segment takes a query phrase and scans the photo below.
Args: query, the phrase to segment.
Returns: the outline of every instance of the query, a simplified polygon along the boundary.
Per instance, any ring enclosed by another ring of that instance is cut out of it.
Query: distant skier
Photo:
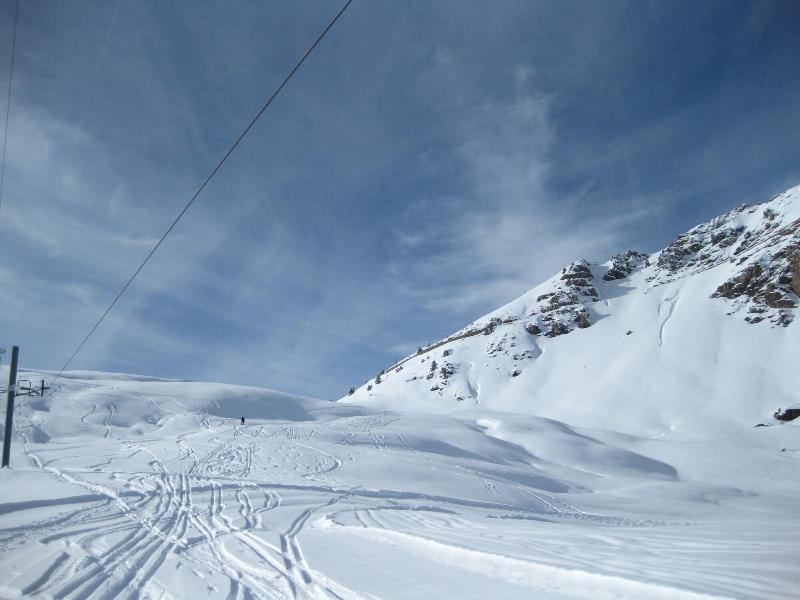
[[[245,418],[243,415],[241,418],[241,425],[244,426],[245,424]]]

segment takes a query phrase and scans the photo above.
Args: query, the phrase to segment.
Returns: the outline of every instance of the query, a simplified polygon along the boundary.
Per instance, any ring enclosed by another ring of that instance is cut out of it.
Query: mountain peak
[[[730,212],[691,229],[659,253],[655,271],[649,280],[654,285],[660,285],[681,277],[690,276],[709,269],[718,269],[721,275],[719,284],[710,296],[732,300],[732,314],[745,313],[744,320],[752,324],[767,321],[775,325],[787,326],[792,322],[800,293],[800,186],[777,196],[762,204],[751,206],[744,203]]]
[[[794,385],[775,371],[792,372],[792,356],[800,355],[800,331],[791,326],[800,303],[800,186],[757,205],[742,205],[680,235],[664,249],[651,255],[635,250],[622,251],[603,264],[579,259],[518,298],[383,371],[347,397],[357,402],[414,404],[418,408],[447,410],[474,405],[536,414],[592,426],[625,427],[639,420],[636,426],[680,422],[686,424],[699,414],[723,414],[747,422],[769,417],[776,406],[794,398]]]

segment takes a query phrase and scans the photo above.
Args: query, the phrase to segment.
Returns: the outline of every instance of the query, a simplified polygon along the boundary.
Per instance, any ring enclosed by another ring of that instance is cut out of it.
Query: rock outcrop
[[[627,278],[637,267],[649,265],[648,255],[637,251],[630,250],[613,256],[611,260],[611,265],[606,274],[602,277],[606,281],[612,281]]]

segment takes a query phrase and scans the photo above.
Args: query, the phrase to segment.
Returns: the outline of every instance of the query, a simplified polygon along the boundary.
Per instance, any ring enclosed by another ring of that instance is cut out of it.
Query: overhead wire
[[[7,102],[5,118],[5,123],[1,164],[0,169],[0,213],[2,210],[2,206],[4,190],[4,183],[6,160],[6,155],[9,125],[9,121],[15,58],[15,52],[20,0],[17,0],[15,10],[12,38],[8,86]]]
[[[52,383],[56,382],[89,340],[112,309],[130,286],[136,277],[142,270],[211,180],[283,89],[351,4],[353,0],[348,0],[314,41],[271,95],[207,176],[188,202],[178,214],[164,233],[130,277],[113,300],[80,343],[70,357],[61,368]]]

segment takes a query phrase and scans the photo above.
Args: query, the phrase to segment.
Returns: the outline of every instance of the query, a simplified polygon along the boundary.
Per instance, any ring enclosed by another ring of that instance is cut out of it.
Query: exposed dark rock
[[[448,362],[441,367],[440,372],[442,378],[447,379],[451,376],[456,373],[456,369],[454,365]]]
[[[511,374],[512,377],[516,377],[520,375],[522,371],[514,369]]]
[[[800,251],[794,251],[789,255],[788,259],[791,270],[791,285],[794,293],[800,296]]]
[[[533,323],[530,323],[524,326],[527,332],[533,335],[540,335],[541,333],[541,329],[538,325]]]
[[[749,240],[751,232],[748,231],[745,235],[743,240],[739,246],[735,249],[733,253],[735,256],[738,255],[749,248],[748,240]]]
[[[583,311],[580,312],[575,315],[575,321],[579,329],[580,328],[588,328],[591,324],[588,313],[589,312]]]
[[[628,275],[623,271],[612,266],[608,271],[603,277],[604,280],[609,281],[623,279]]]
[[[780,421],[788,422],[800,417],[800,408],[794,408],[784,409],[780,408],[773,414],[774,418]]]
[[[723,230],[712,234],[711,239],[711,243],[714,245],[718,245],[723,248],[727,247],[735,243],[739,236],[744,230],[744,226],[737,226],[739,227]]]
[[[500,340],[496,340],[490,343],[486,348],[486,352],[491,356],[501,353],[507,354],[506,346],[508,342],[508,336],[504,335]]]
[[[548,302],[545,306],[541,307],[541,312],[546,312],[553,311],[558,309],[576,304],[579,302],[578,296],[573,292],[560,292],[550,297]]]
[[[691,251],[683,247],[683,241],[680,236],[677,240],[668,246],[661,252],[657,261],[657,266],[669,272],[677,272],[684,264],[684,257],[691,254]]]
[[[561,279],[568,282],[580,282],[579,285],[586,281],[590,281],[593,279],[593,275],[588,265],[582,260],[571,265],[562,276]]]
[[[779,230],[777,233],[778,236],[787,236],[792,234],[800,230],[800,219],[798,219],[793,222]]]
[[[611,266],[608,272],[603,277],[604,280],[609,281],[626,278],[631,273],[638,267],[644,265],[648,265],[648,255],[637,251],[630,250],[613,256],[611,260]]]
[[[561,335],[568,334],[570,331],[569,327],[562,323],[557,321],[553,323],[548,331],[545,335],[547,337],[555,337]]]
[[[759,258],[759,262],[750,264],[732,278],[718,287],[712,297],[723,297],[731,299],[744,298],[749,305],[748,313],[764,314],[764,317],[748,317],[744,319],[749,323],[758,323],[767,319],[775,325],[788,326],[793,320],[794,316],[790,310],[797,307],[797,301],[793,296],[795,289],[795,270],[800,271],[799,245],[791,243],[777,249],[773,253],[766,252]],[[781,242],[783,237],[795,233],[799,228],[794,224],[777,232],[770,232],[766,240],[764,230],[753,239],[761,246],[774,246]],[[753,259],[744,254],[737,264]],[[800,276],[797,276],[797,283],[800,290]]]
[[[764,296],[767,305],[772,308],[794,308],[795,304],[793,301],[787,298],[771,284],[767,284]]]
[[[492,333],[502,322],[502,320],[498,318],[492,318],[488,324],[483,328],[483,334],[488,335]]]
[[[712,297],[716,297],[723,296],[730,299],[733,299],[747,293],[751,297],[755,295],[759,288],[766,282],[763,277],[764,271],[760,264],[756,263],[746,268],[740,275],[719,286]]]

